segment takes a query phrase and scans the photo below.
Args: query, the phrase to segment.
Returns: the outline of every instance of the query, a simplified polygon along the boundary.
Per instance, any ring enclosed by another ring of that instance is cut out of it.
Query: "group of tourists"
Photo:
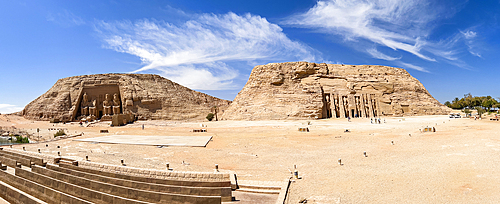
[[[381,124],[381,119],[380,118],[376,119],[378,118],[371,118],[370,121],[371,119],[371,124]],[[383,123],[386,123],[385,119],[383,119]]]

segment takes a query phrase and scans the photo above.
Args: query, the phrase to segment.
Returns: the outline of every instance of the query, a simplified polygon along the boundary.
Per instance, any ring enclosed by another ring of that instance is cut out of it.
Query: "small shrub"
[[[209,113],[206,117],[206,118],[208,121],[212,121],[215,115],[213,113]]]
[[[16,139],[17,143],[29,143],[29,141],[28,137],[24,137],[17,135],[16,134]]]
[[[63,131],[65,130],[60,129],[62,130],[60,130],[54,134],[54,137],[66,135],[67,134]]]

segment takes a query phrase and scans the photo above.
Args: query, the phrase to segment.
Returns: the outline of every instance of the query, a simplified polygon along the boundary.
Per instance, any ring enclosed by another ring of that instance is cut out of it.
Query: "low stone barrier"
[[[4,153],[6,152],[0,151],[0,157],[8,158],[16,161],[20,163],[25,166],[30,167],[35,164],[31,161],[31,160],[16,156],[15,156],[8,154]]]
[[[115,173],[134,176],[138,176],[156,179],[165,179],[185,181],[198,181],[215,182],[219,182],[224,183],[223,186],[230,186],[230,174],[224,173],[213,173],[191,172],[163,171],[159,170],[138,168],[121,166],[104,164],[97,163],[84,161],[79,161],[77,166],[89,169],[97,170],[105,172]],[[204,186],[207,187],[223,187],[221,186]],[[175,183],[170,185],[176,185]]]
[[[0,161],[2,164],[7,166],[10,167],[14,168],[19,167],[19,168],[21,167],[21,163],[20,163],[13,159],[1,156],[0,157]]]
[[[9,185],[3,182],[0,182],[0,197],[2,198],[6,201],[12,204],[33,204],[46,203],[44,202],[38,202],[37,200],[33,199],[22,192],[13,188]]]
[[[108,168],[106,172],[105,169],[100,168],[102,169],[81,168],[81,166],[76,166],[64,164],[59,164],[60,167],[72,169],[89,173],[101,175],[109,177],[118,178],[137,181],[144,182],[161,184],[172,185],[182,186],[205,187],[225,187],[230,186],[230,181],[190,181],[176,180],[165,178],[154,178],[141,176],[137,176],[129,174],[117,173],[110,172]]]
[[[32,168],[32,172],[36,173],[65,182],[70,184],[74,184],[81,187],[99,191],[105,193],[121,197],[130,199],[156,203],[205,203],[209,204],[214,203],[221,203],[221,196],[196,196],[177,194],[163,193],[159,192],[147,191],[111,184],[92,180],[63,173],[40,167],[35,166]],[[183,202],[178,202],[178,200],[182,201]]]
[[[3,153],[17,157],[27,159],[34,163],[35,164],[40,166],[44,166],[48,163],[46,162],[44,162],[42,158],[35,157],[20,153],[10,151],[6,151],[0,150],[0,153]]]
[[[15,149],[10,148],[6,148],[2,150],[5,151],[12,152],[16,153],[29,156],[32,157],[41,159],[45,162],[50,164],[54,164],[54,159],[58,157],[45,154],[36,152],[26,151]]]
[[[54,179],[43,175],[18,168],[16,168],[15,175],[20,177],[31,181],[48,187],[80,198],[95,203],[112,203],[129,204],[136,203],[149,203],[147,202],[133,200],[111,195],[79,186]]]
[[[231,187],[202,187],[180,186],[168,185],[151,183],[122,179],[103,176],[79,171],[71,169],[64,168],[53,165],[47,165],[47,169],[72,175],[78,177],[110,184],[118,185],[126,187],[149,191],[189,195],[204,196],[221,196],[223,201],[231,201],[232,195]]]
[[[84,204],[90,204],[90,202],[83,200],[55,190],[29,180],[10,174],[4,171],[0,171],[0,180],[22,191],[39,199],[48,203],[61,203]]]

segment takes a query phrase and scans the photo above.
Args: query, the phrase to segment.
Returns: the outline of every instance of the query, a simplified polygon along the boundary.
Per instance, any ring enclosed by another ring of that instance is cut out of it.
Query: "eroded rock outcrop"
[[[273,63],[254,67],[247,83],[224,113],[223,118],[230,120],[256,120],[279,119],[306,119],[360,117],[398,116],[407,115],[423,115],[446,114],[451,110],[432,97],[420,82],[403,69],[383,66],[319,64],[303,62],[289,62],[287,63]]]
[[[96,75],[88,75],[69,77],[58,80],[52,88],[42,95],[27,105],[21,113],[27,118],[38,120],[47,120],[55,118],[61,121],[72,121],[91,116],[97,119],[104,117],[109,117],[115,114],[132,113],[140,119],[192,120],[204,120],[207,114],[211,112],[211,108],[215,106],[219,107],[220,111],[224,110],[232,102],[225,100],[216,98],[203,93],[191,90],[183,86],[157,75],[145,74],[100,74]]]

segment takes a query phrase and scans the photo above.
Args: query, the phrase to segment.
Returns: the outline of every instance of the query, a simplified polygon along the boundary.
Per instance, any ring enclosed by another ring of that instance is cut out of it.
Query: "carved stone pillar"
[[[345,102],[344,98],[345,100],[344,96],[340,95],[339,94],[339,98],[340,112],[340,117],[342,118],[346,118],[345,107]]]
[[[361,94],[360,97],[360,107],[361,117],[365,117],[364,118],[366,117],[365,102],[364,98],[364,94]]]
[[[367,94],[368,106],[369,116],[370,118],[374,117],[373,111],[373,107],[371,94]]]

